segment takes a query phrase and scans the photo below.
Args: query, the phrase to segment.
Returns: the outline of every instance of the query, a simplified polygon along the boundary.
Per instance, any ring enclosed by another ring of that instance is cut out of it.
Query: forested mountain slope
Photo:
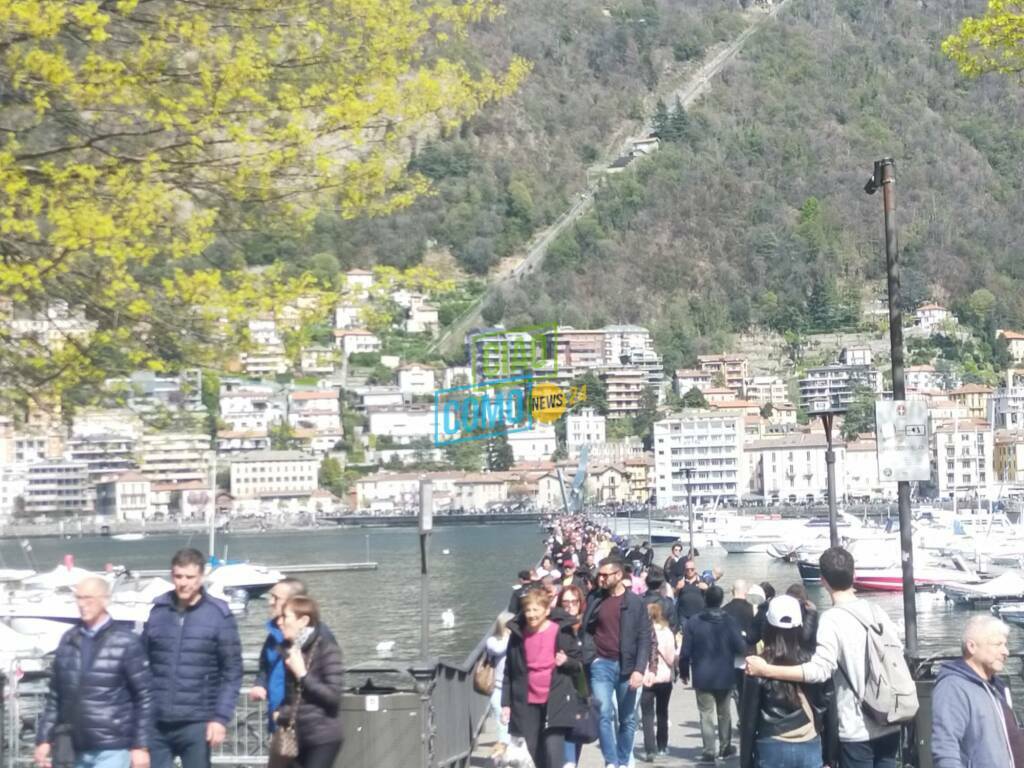
[[[651,159],[612,180],[597,200],[595,214],[555,245],[541,274],[531,276],[503,301],[506,322],[553,319],[583,327],[609,321],[650,323],[670,364],[721,344],[726,333],[758,323],[786,331],[855,322],[858,300],[884,283],[881,199],[862,192],[874,160],[889,155],[897,160],[898,215],[905,296],[909,304],[929,298],[951,301],[968,314],[965,297],[984,286],[996,297],[982,324],[990,328],[1024,323],[1024,87],[1000,75],[965,81],[938,48],[963,16],[983,10],[983,2],[923,3],[906,0],[836,0],[832,3],[795,0],[776,24],[766,25],[690,116],[690,129]]]

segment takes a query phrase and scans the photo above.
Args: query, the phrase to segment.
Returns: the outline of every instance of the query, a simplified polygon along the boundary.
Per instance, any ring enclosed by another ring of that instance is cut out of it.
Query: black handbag
[[[567,738],[570,742],[577,744],[590,744],[595,742],[599,739],[600,707],[596,698],[590,697],[576,715],[576,721]]]
[[[599,736],[600,712],[600,707],[596,697],[592,696],[585,673],[582,669],[576,682],[576,687],[578,698],[578,706],[574,725],[566,737],[567,741],[577,744],[590,744],[598,740]]]

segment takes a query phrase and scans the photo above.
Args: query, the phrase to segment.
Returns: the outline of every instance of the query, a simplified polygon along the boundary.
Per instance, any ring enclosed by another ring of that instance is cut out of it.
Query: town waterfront
[[[380,565],[375,571],[308,574],[302,577],[322,605],[326,619],[340,638],[348,666],[377,660],[376,644],[394,640],[393,659],[414,659],[419,649],[419,550],[416,529],[325,529],[305,531],[217,535],[217,554],[271,566],[285,564],[364,561],[367,557]],[[469,525],[438,529],[430,537],[429,571],[431,630],[431,653],[460,661],[471,650],[508,599],[517,571],[538,561],[544,533],[536,523],[527,524]],[[206,551],[206,535],[190,535],[154,535],[140,541],[120,542],[96,536],[66,539],[30,539],[32,562],[41,570],[53,569],[67,553],[73,555],[77,566],[101,570],[108,562],[134,569],[156,569],[168,564],[173,551],[187,545]],[[919,637],[922,654],[958,654],[959,634],[969,610],[948,608],[941,593],[918,593]],[[734,578],[770,582],[780,591],[800,579],[795,566],[760,555],[730,555],[717,548],[704,551],[698,561],[700,567],[721,566],[725,572],[723,582],[727,589]],[[266,602],[254,599],[240,622],[246,651],[256,651],[263,637]],[[0,561],[8,567],[26,567],[26,554],[16,540],[1,540]],[[897,594],[873,594],[869,597],[880,605],[902,626],[902,597]],[[1024,650],[1024,631],[1012,626],[1010,640],[1011,653]],[[828,606],[828,595],[819,587],[810,587],[809,594],[822,607]],[[441,612],[452,609],[456,623],[450,630],[442,627]],[[656,547],[657,562],[667,556],[667,546]]]

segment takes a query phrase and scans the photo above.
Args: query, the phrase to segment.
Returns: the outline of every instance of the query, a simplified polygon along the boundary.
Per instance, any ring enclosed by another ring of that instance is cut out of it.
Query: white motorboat
[[[0,583],[13,583],[20,582],[36,575],[36,571],[29,569],[5,569],[0,569]]]
[[[813,546],[816,540],[829,539],[829,518],[815,517],[807,519],[785,519],[776,514],[756,514],[752,516],[735,518],[732,527],[719,532],[717,539],[720,546],[730,554],[747,553],[765,554],[773,545],[776,553],[785,553],[796,545]],[[848,537],[851,532],[864,530],[863,524],[856,518],[844,512],[839,512],[837,522],[842,536]]]
[[[1019,602],[1024,600],[1024,576],[1017,572],[1008,571],[988,581],[975,584],[945,584],[941,588],[947,599],[955,604],[971,606],[986,603]]]
[[[212,592],[219,589],[226,595],[231,596],[243,590],[248,599],[256,598],[261,596],[284,578],[284,574],[277,570],[272,568],[245,563],[226,563],[213,568],[206,577],[205,582],[208,589]]]
[[[145,533],[124,533],[110,536],[111,541],[128,542],[133,542],[145,539]]]

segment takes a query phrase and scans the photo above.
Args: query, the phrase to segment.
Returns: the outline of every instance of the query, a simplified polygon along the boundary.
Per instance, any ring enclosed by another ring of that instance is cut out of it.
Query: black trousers
[[[668,716],[669,702],[673,685],[670,681],[644,688],[641,697],[641,710],[645,752],[651,754],[658,750],[668,749]],[[655,717],[657,721],[657,726],[655,734]]]
[[[546,713],[546,705],[527,704],[520,717],[511,725],[510,733],[523,738],[537,768],[560,768],[564,763],[564,746],[566,729],[554,728],[545,729]]]
[[[299,755],[295,760],[295,765],[301,768],[331,768],[341,747],[341,741],[325,744],[300,747]]]

